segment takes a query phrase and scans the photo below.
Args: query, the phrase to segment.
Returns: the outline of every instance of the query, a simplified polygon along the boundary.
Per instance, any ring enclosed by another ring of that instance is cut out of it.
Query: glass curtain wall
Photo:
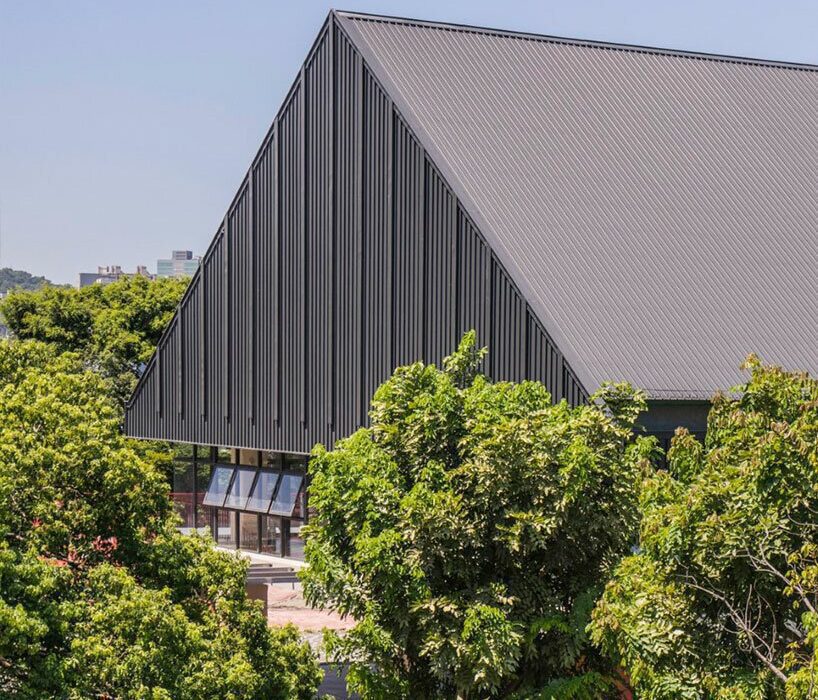
[[[275,555],[303,559],[303,538],[301,531],[307,520],[306,479],[306,457],[265,452],[197,446],[183,448],[182,455],[175,463],[171,477],[174,504],[182,519],[182,529],[209,528],[214,540],[222,546]]]

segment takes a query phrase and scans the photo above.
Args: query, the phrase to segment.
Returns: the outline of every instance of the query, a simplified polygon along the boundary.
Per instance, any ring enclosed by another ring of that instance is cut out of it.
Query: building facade
[[[176,278],[181,277],[192,277],[198,268],[201,258],[198,256],[194,256],[192,251],[186,250],[173,250],[170,259],[157,259],[157,278],[163,278],[172,277]]]
[[[148,270],[146,266],[139,265],[133,273],[124,272],[120,265],[111,265],[107,266],[99,266],[96,273],[79,273],[79,287],[81,288],[95,284],[106,285],[126,277],[137,275],[151,279],[155,278]]]
[[[304,459],[316,442],[329,446],[366,423],[369,398],[394,367],[418,360],[439,363],[469,328],[490,351],[483,370],[495,380],[539,379],[558,401],[580,404],[606,379],[630,381],[648,392],[651,408],[641,421],[645,429],[666,440],[678,424],[701,432],[712,393],[740,381],[739,364],[748,351],[804,370],[817,369],[818,330],[804,313],[817,300],[813,281],[818,245],[811,225],[818,217],[813,164],[818,156],[814,104],[818,103],[818,72],[811,68],[334,12],[329,16],[227,211],[126,410],[126,433],[193,446],[173,488],[189,527],[209,526],[221,542],[298,557],[301,525],[307,518]]]
[[[303,559],[304,549],[301,530],[307,519],[306,459],[304,455],[283,454],[266,451],[240,450],[195,445],[177,450],[171,477],[171,496],[181,520],[182,532],[209,530],[218,545],[280,557]]]

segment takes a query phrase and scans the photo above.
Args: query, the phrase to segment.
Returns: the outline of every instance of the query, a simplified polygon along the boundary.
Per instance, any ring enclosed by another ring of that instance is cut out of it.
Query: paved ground
[[[272,584],[268,586],[267,600],[268,606],[267,620],[272,627],[292,623],[301,630],[303,638],[308,641],[318,656],[325,673],[325,679],[319,690],[319,697],[333,696],[338,700],[344,700],[348,698],[343,680],[331,669],[326,661],[321,644],[324,629],[331,629],[341,631],[351,628],[354,623],[350,618],[343,619],[335,613],[317,610],[308,607],[301,593],[300,584]]]
[[[291,623],[306,633],[304,637],[320,641],[322,629],[345,630],[351,628],[354,623],[350,618],[343,619],[335,613],[313,609],[307,606],[301,593],[299,584],[269,585],[268,592],[268,622],[272,625],[283,625]]]

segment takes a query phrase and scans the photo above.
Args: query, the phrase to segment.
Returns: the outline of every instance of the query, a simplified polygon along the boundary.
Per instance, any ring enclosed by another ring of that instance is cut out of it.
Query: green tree
[[[717,397],[710,413],[705,445],[680,428],[668,453],[669,469],[652,474],[642,487],[640,550],[619,565],[593,615],[592,636],[604,651],[620,659],[641,698],[811,698],[816,696],[816,648],[818,592],[818,383],[806,375],[789,373],[749,358],[750,380],[732,397]]]
[[[74,353],[53,354],[53,346],[32,341],[0,342],[0,696],[14,698],[131,698],[135,699],[307,698],[313,695],[319,676],[310,652],[292,628],[270,630],[258,606],[245,597],[245,563],[214,550],[206,540],[177,533],[165,481],[166,456],[150,444],[128,440],[120,434],[121,407],[111,397],[111,381],[87,369],[82,359]]]
[[[56,352],[75,352],[80,354],[88,367],[111,379],[114,395],[122,404],[128,398],[145,364],[150,358],[165,328],[170,321],[187,284],[187,280],[171,279],[150,280],[137,275],[106,285],[91,285],[80,289],[72,288],[44,287],[36,291],[13,291],[0,301],[0,311],[14,337],[20,340],[37,340],[52,344]]]
[[[539,691],[542,697],[593,697],[609,687],[608,666],[591,649],[585,633],[591,610],[608,572],[635,540],[637,486],[654,443],[631,437],[634,420],[645,404],[641,395],[624,385],[606,386],[589,404],[572,409],[564,401],[555,405],[541,383],[492,383],[476,372],[484,353],[475,348],[474,333],[469,333],[441,370],[420,363],[398,369],[376,393],[371,406],[371,428],[360,430],[328,452],[318,446],[312,455],[310,501],[317,514],[308,529],[306,553],[309,566],[302,579],[309,602],[353,616],[357,625],[343,637],[328,633],[325,642],[336,661],[349,663],[348,686],[368,698],[497,697]]]
[[[0,296],[1,296],[12,290],[18,289],[31,290],[35,290],[45,286],[51,286],[52,284],[49,280],[41,276],[34,276],[25,271],[5,267],[0,269]]]

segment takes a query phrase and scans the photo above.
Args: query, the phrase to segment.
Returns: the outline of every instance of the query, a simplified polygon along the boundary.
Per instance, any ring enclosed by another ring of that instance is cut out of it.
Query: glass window
[[[175,443],[172,448],[174,460],[191,461],[194,459],[194,445],[191,444]]]
[[[196,466],[196,528],[202,528],[210,525],[208,509],[204,504],[204,500],[208,487],[210,481],[212,468],[210,464],[198,462]]]
[[[174,463],[172,469],[172,483],[171,500],[174,505],[176,511],[180,516],[182,520],[181,528],[190,528],[194,527],[193,520],[193,481],[194,471],[192,463]]]
[[[276,495],[269,512],[272,514],[278,514],[288,516],[292,515],[304,478],[302,474],[284,472],[281,477]]]
[[[232,467],[218,466],[214,470],[207,492],[203,501],[205,505],[221,507],[223,505],[234,470]]]
[[[270,516],[261,516],[261,552],[273,555],[280,555],[282,521],[280,517]]]
[[[306,456],[287,454],[284,457],[284,464],[286,469],[291,470],[299,470],[303,472],[306,468],[307,459]]]
[[[224,503],[224,507],[240,509],[244,508],[249,496],[257,473],[257,469],[237,468],[230,490]]]
[[[291,517],[298,519],[304,519],[308,521],[310,516],[306,508],[306,480],[302,483],[302,487],[298,493]]]
[[[280,474],[279,472],[265,470],[261,470],[249,498],[244,509],[248,510],[266,513],[270,506]]]
[[[304,520],[292,519],[284,522],[288,524],[285,528],[285,556],[300,560],[304,560],[304,539],[302,533],[302,529],[304,525]]]
[[[193,463],[173,463],[173,493],[192,493],[193,487]]]
[[[215,539],[219,545],[235,547],[236,542],[235,521],[235,513],[233,512],[221,509],[213,509],[215,512],[214,522],[215,534]]]
[[[259,520],[260,516],[254,513],[239,513],[239,547],[246,550],[259,551]]]
[[[280,469],[282,465],[282,454],[275,452],[262,452],[262,465],[271,468],[275,468]]]

